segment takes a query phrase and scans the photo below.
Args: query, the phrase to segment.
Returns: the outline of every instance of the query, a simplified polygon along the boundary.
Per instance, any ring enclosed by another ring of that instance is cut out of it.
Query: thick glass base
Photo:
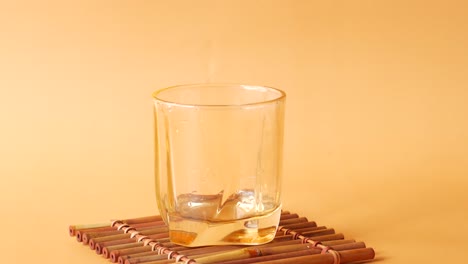
[[[233,221],[209,221],[197,220],[169,214],[169,234],[171,242],[189,247],[195,247],[211,245],[257,245],[270,242],[275,236],[281,214],[281,205],[278,208],[264,215]]]

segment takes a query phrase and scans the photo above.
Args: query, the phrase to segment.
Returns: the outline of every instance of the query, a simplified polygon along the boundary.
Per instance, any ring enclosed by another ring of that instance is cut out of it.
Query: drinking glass
[[[215,84],[178,85],[153,92],[155,124],[155,177],[157,202],[161,215],[168,226],[171,242],[189,247],[232,244],[255,245],[269,242],[274,238],[281,214],[281,199],[282,157],[285,93],[275,88],[251,85]]]

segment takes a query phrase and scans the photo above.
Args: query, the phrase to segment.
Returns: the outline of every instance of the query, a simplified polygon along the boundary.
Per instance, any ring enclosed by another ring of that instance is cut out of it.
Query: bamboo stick
[[[299,218],[298,214],[282,214],[280,217],[281,220],[285,220],[295,218]]]
[[[308,222],[307,218],[305,217],[298,217],[300,218],[295,218],[283,220],[280,220],[279,225],[280,226],[282,226],[295,223],[301,223]]]
[[[313,221],[309,222],[303,222],[288,224],[284,225],[280,225],[281,227],[289,229],[295,229],[309,227],[315,227],[318,225]]]
[[[94,241],[94,243],[109,241],[123,239],[130,238],[131,234],[129,233],[125,233],[127,234],[121,234],[94,238],[89,241]],[[160,227],[156,227],[151,229],[140,231],[140,234],[145,235],[150,235],[160,233],[168,232],[168,228],[166,226],[162,226]]]
[[[77,242],[83,242],[83,234],[90,232],[97,232],[114,231],[117,229],[110,224],[112,223],[99,223],[97,224],[75,225],[70,225],[68,229],[69,229],[69,236],[76,236]],[[149,222],[163,221],[162,220],[161,216],[157,215],[156,216],[152,216],[136,218],[121,220],[120,222],[128,224],[139,224]],[[88,242],[86,240],[85,244]]]
[[[222,249],[238,249],[244,246],[208,246],[210,247],[196,248],[188,248],[184,250],[178,250],[178,252],[184,255],[195,255],[207,253],[214,252],[218,251]],[[124,260],[129,259],[138,259],[141,257],[154,256],[149,258],[150,259],[154,260],[166,258],[166,256],[158,258],[154,257],[159,255],[152,254],[152,252],[148,252],[146,253],[134,254],[126,256],[119,257],[119,264],[124,264]],[[278,246],[285,245],[298,244],[303,243],[299,240],[290,240],[286,241],[266,244],[257,246],[258,247],[263,247]],[[171,248],[171,250],[175,250],[175,248]],[[129,263],[134,263],[133,261]]]
[[[236,260],[232,260],[221,262],[217,262],[217,264],[242,264],[255,263],[263,261],[268,261],[289,258],[307,255],[320,254],[322,249],[309,249],[305,248],[305,249],[298,248],[299,250],[296,249],[276,254],[267,255],[265,256],[261,256],[253,258]],[[365,244],[361,242],[353,243],[339,245],[334,247],[331,249],[339,251],[352,249],[365,248]]]
[[[212,246],[210,247],[194,249],[193,248],[177,252],[181,254],[184,255],[212,254],[210,253],[219,252],[223,252],[241,248],[239,247],[241,246]],[[135,258],[127,258],[124,263],[118,262],[121,264],[133,264],[150,261],[165,260],[167,260],[167,254],[163,254],[165,255],[152,255],[143,257]],[[173,263],[176,260],[172,260]]]
[[[218,264],[239,264],[256,263],[260,261],[276,260],[280,259],[284,261],[284,263],[288,261],[284,259],[289,259],[289,258],[307,255],[314,253],[310,250],[299,250],[297,251],[288,252],[272,255],[259,257],[247,259],[243,259],[230,261],[216,262]]]
[[[82,230],[90,230],[104,228],[110,228],[110,224],[108,223],[99,223],[97,224],[92,224],[74,225],[70,225],[69,228],[69,235],[71,236],[75,236],[77,231]]]
[[[360,249],[349,250],[341,251],[337,251],[340,256],[340,262],[341,264],[353,262],[357,261],[361,261],[370,260],[374,258],[375,254],[374,250],[371,248],[364,248]],[[296,264],[334,264],[334,258],[332,254],[317,254],[315,255],[303,256],[290,258],[286,261],[288,262]],[[280,264],[285,262],[285,260],[279,259],[281,260],[276,260],[261,262],[257,262],[257,264]],[[201,264],[206,264],[204,263],[198,263]]]
[[[118,250],[111,251],[110,256],[111,263],[112,262],[117,262],[119,257],[122,255],[122,256],[131,254],[144,252],[151,251],[152,251],[151,247],[146,246],[146,247],[131,248]]]
[[[108,247],[104,247],[102,251],[102,253],[103,257],[107,258],[111,258],[111,255],[113,251],[109,250],[109,248]],[[169,240],[168,236],[167,238],[158,239],[157,241],[161,243],[162,243]],[[148,252],[146,249],[145,251],[135,252],[131,252],[127,254],[124,255],[126,255],[135,254],[146,252]],[[121,255],[123,255],[125,254],[121,254],[121,252],[119,252],[117,256],[114,256],[118,258]],[[166,232],[165,234],[167,234]],[[148,248],[150,248],[149,246]],[[117,254],[116,252],[115,254]]]
[[[123,256],[119,256],[119,260],[122,259],[122,264],[124,263],[125,259],[130,258],[136,258],[144,256],[153,255],[158,255],[158,253],[154,251],[147,251],[149,252],[134,253],[127,255]],[[159,240],[157,241],[161,242],[161,240]],[[109,256],[110,258],[110,255]],[[120,264],[120,261],[119,262]]]
[[[262,248],[252,247],[235,250],[219,254],[216,254],[204,257],[193,259],[198,263],[216,263],[231,260],[236,260],[243,259],[252,258],[264,255],[269,255],[290,252],[293,250],[304,250],[306,249],[319,252],[322,250],[311,247],[313,246],[309,244],[299,244],[297,245],[289,245],[276,247]]]
[[[294,231],[300,233],[312,231],[321,230],[327,229],[328,228],[324,226],[320,226],[318,227],[308,227],[296,229],[294,229]]]
[[[117,230],[114,228],[115,231],[97,231],[87,232],[83,233],[83,235],[82,240],[84,244],[88,244],[89,240],[92,238],[107,236],[116,234],[120,234],[124,232],[123,230]],[[162,221],[152,221],[154,222],[149,222],[137,224],[132,225],[131,227],[136,229],[137,230],[141,230],[150,229],[159,226],[163,226],[166,224]]]
[[[107,230],[112,230],[110,223],[99,223],[95,224],[91,224],[71,225],[69,227],[69,232],[70,236],[74,236],[76,235],[76,231],[81,230],[95,230],[101,228],[110,228]],[[155,216],[151,216],[136,218],[134,218],[122,220],[123,223],[132,224],[137,224],[147,222],[158,221],[162,221],[162,217],[158,215],[153,215]]]
[[[129,238],[125,239],[113,240],[109,241],[99,242],[94,245],[96,253],[98,254],[102,254],[103,253],[103,249],[109,246],[119,245],[124,244],[131,243],[135,242],[135,238]],[[148,235],[149,238],[154,239],[161,239],[168,238],[169,233],[164,232],[164,233],[155,234],[151,235]],[[90,244],[91,249],[92,243],[96,243],[92,240]]]
[[[318,254],[323,250],[319,248],[315,248],[309,243],[304,244],[299,240],[291,240],[287,241],[270,244],[267,244],[259,246],[249,247],[249,248],[254,250],[259,249],[259,255],[274,255],[303,250],[310,250],[309,254]],[[365,244],[361,242],[356,243],[354,240],[348,240],[347,242],[343,240],[337,240],[335,241],[329,241],[328,245],[329,244],[335,243],[336,245],[330,249],[339,250],[345,250],[365,247]],[[197,256],[190,256],[190,258],[194,258]],[[328,242],[323,242],[324,245]],[[242,257],[239,258],[242,259]]]
[[[309,231],[301,233],[304,236],[312,238],[317,236],[328,235],[335,234],[335,230],[333,229],[321,229],[317,230]]]

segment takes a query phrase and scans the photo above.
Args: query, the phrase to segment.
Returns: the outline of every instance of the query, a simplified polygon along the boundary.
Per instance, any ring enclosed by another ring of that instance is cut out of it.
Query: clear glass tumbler
[[[175,86],[157,91],[153,94],[155,123],[155,165],[156,193],[159,211],[169,228],[170,240],[174,243],[191,247],[209,245],[235,244],[252,245],[267,243],[274,238],[281,212],[280,191],[281,187],[283,131],[285,93],[273,88],[248,85],[213,84]]]

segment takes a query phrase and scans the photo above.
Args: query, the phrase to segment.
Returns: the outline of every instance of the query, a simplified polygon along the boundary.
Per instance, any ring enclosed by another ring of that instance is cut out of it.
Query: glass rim
[[[187,84],[175,85],[159,89],[153,92],[152,95],[153,99],[164,103],[178,106],[193,107],[239,107],[261,105],[266,104],[282,100],[286,98],[286,93],[280,89],[269,86],[261,85],[250,85],[238,83],[195,83],[193,84]],[[244,88],[249,87],[259,87],[267,89],[270,91],[274,91],[279,93],[278,97],[271,99],[262,101],[246,103],[236,104],[202,104],[182,103],[157,97],[162,93],[171,89],[189,87],[202,87],[204,86],[235,86]]]

